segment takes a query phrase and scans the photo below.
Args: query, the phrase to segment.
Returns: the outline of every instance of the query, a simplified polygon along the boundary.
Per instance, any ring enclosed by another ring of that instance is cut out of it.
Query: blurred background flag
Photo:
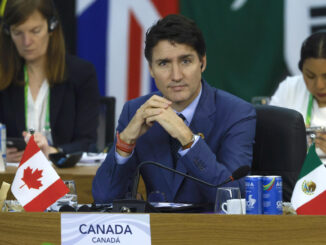
[[[207,0],[203,1],[193,0],[76,0],[77,30],[77,54],[95,64],[99,80],[100,88],[102,95],[108,95],[117,97],[116,115],[119,115],[125,101],[155,90],[153,82],[150,77],[143,53],[145,31],[159,18],[172,13],[180,13],[194,20],[203,32],[207,46],[207,57],[208,65],[203,77],[213,86],[225,90],[249,101],[256,96],[271,96],[279,83],[288,75],[299,74],[298,65],[300,49],[303,40],[313,32],[326,28],[326,0],[283,0],[279,1],[245,0]]]
[[[120,114],[124,102],[152,91],[156,90],[154,83],[150,76],[147,62],[143,54],[145,32],[150,26],[163,16],[172,13],[177,13],[179,8],[179,0],[83,0],[77,0],[76,4],[77,24],[77,55],[90,61],[96,66],[100,90],[103,95],[116,96],[116,119]]]
[[[296,184],[292,195],[291,202],[298,215],[299,214],[308,215],[326,215],[326,169],[324,165],[316,153],[315,144],[312,144],[310,147],[307,155],[301,170]]]
[[[125,101],[145,94],[156,89],[148,70],[148,66],[143,54],[145,31],[158,19],[168,14],[175,13],[181,13],[196,21],[203,32],[207,46],[208,69],[204,73],[205,79],[212,85],[230,92],[248,101],[254,96],[265,95],[274,89],[286,72],[282,51],[283,45],[283,13],[284,5],[283,1],[239,0],[209,0],[203,1],[191,0],[76,0],[77,28],[77,55],[94,63],[96,68],[102,95],[115,96],[117,100],[116,115],[117,120]]]

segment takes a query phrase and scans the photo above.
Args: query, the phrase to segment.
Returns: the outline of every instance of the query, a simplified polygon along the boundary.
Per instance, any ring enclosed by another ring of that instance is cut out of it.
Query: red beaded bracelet
[[[135,143],[133,144],[129,144],[120,139],[120,136],[118,131],[117,130],[116,136],[117,140],[116,144],[116,148],[124,152],[128,153],[132,153],[132,152],[136,145]]]

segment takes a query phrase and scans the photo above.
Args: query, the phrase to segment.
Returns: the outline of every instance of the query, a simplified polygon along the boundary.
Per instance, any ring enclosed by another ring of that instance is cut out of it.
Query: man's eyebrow
[[[192,58],[195,56],[192,54],[184,54],[186,55],[181,55],[176,58],[180,59],[178,60],[188,58]],[[169,58],[160,58],[162,59],[158,59],[154,61],[156,63],[165,62],[169,62],[172,60]]]
[[[184,54],[186,55],[182,55],[178,57],[180,59],[191,58],[195,55],[191,54]]]
[[[163,59],[158,59],[153,62],[159,63],[162,62],[167,62],[171,60],[172,59],[165,58],[161,58]]]

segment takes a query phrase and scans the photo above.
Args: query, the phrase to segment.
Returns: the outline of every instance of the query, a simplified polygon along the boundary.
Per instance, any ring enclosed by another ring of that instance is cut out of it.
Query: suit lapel
[[[210,133],[215,123],[216,118],[215,120],[214,116],[216,112],[216,108],[215,95],[214,91],[209,87],[209,85],[204,82],[203,83],[203,91],[197,107],[192,121],[190,125],[190,128],[194,134],[203,134],[204,138],[211,134]]]
[[[212,118],[216,110],[216,106],[214,97],[214,93],[207,84],[203,81],[202,92],[201,97],[195,111],[195,113],[189,127],[194,134],[203,134],[205,138],[209,135],[214,125],[214,118]],[[173,185],[173,199],[174,199],[185,177],[176,174],[174,178]],[[183,162],[179,158],[176,169],[181,172],[188,174],[186,170],[186,167]]]

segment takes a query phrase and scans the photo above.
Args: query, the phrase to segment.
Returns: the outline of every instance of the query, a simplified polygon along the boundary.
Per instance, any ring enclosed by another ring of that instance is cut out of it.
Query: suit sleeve
[[[228,124],[222,137],[216,146],[209,145],[205,140],[201,139],[189,151],[185,156],[180,159],[186,167],[189,174],[203,180],[216,185],[221,183],[229,178],[235,170],[244,165],[247,165],[251,167],[253,146],[255,134],[256,118],[255,109],[250,105],[245,108],[241,108],[232,112],[236,117],[228,122],[224,122],[223,124]],[[216,189],[200,185],[202,189],[202,192],[211,203],[215,203]],[[245,193],[244,178],[239,181],[235,181],[225,186],[235,186],[240,187],[242,195]],[[215,140],[213,136],[213,141]]]
[[[124,198],[130,187],[133,182],[133,178],[136,170],[137,164],[137,155],[135,151],[133,155],[126,163],[122,164],[117,164],[115,157],[115,153],[116,137],[113,146],[110,150],[105,160],[99,168],[93,181],[92,192],[95,203],[107,203],[111,202],[115,199],[119,199]],[[120,133],[126,127],[129,121],[128,118],[129,113],[128,110],[128,101],[124,107],[120,116],[118,125],[117,129]]]

